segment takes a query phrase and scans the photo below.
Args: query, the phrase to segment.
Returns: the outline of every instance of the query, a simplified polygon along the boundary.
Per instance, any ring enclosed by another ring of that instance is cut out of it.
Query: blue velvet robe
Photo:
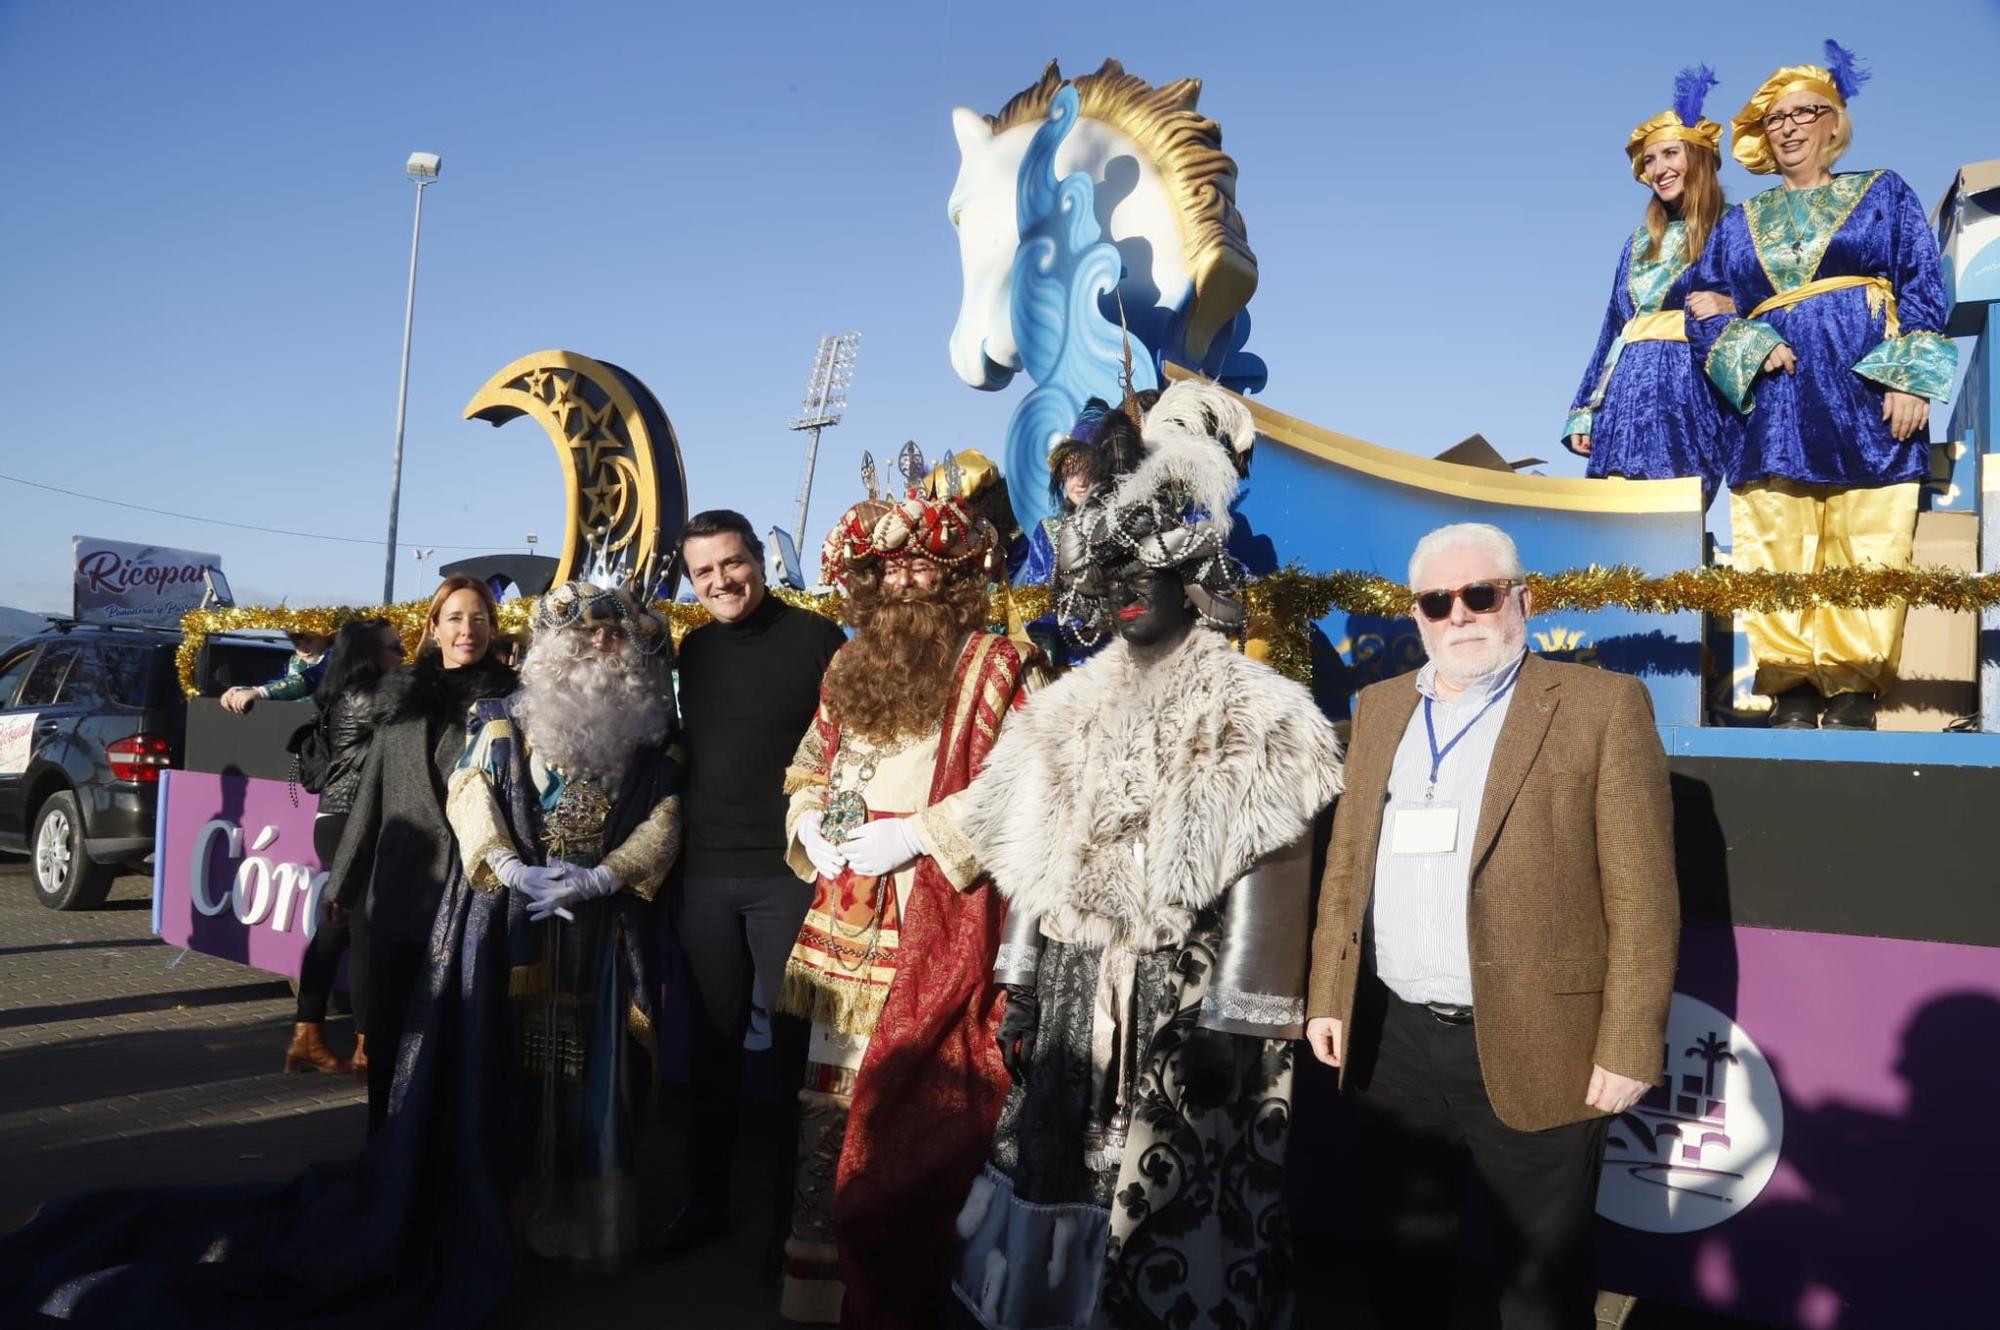
[[[1026,539],[1022,558],[1012,572],[1012,581],[1016,584],[1046,585],[1053,580],[1055,564],[1053,536],[1062,518],[1052,517],[1036,522]]]
[[[332,1330],[379,1330],[404,1324],[467,1330],[485,1320],[508,1286],[512,1264],[507,1198],[524,1169],[508,996],[511,956],[529,923],[515,893],[474,891],[454,869],[429,936],[432,970],[414,995],[386,1122],[355,1160],[317,1165],[293,1182],[267,1185],[156,1188],[106,1192],[49,1204],[29,1227],[0,1241],[0,1325],[34,1324],[37,1311],[63,1319],[47,1323],[122,1330],[265,1330],[277,1326]]]
[[[514,1266],[516,1223],[508,1209],[536,1168],[532,1150],[544,1101],[519,1066],[518,1004],[508,997],[513,972],[540,957],[547,926],[529,922],[522,897],[508,890],[475,890],[455,865],[432,925],[428,979],[413,996],[402,1049],[375,1052],[398,1060],[387,1121],[356,1159],[319,1165],[288,1183],[118,1190],[50,1203],[26,1229],[0,1239],[0,1327],[41,1322],[113,1330],[383,1330],[397,1326],[470,1330],[489,1316],[507,1289]],[[662,753],[632,771],[613,816],[614,844],[678,778],[677,767]],[[636,926],[622,930],[617,965],[638,976],[629,1000],[650,1019],[657,1015],[646,937]],[[505,797],[510,817],[530,816],[519,781]],[[598,901],[630,914],[646,903]]]
[[[525,1245],[537,1255],[610,1266],[637,1253],[637,1144],[658,1073],[658,994],[653,953],[655,883],[643,897],[625,889],[571,907],[573,921],[554,919],[510,929],[510,983],[517,1054],[515,1130],[534,1147],[509,1201]],[[459,819],[461,778],[482,776],[510,848],[528,862],[547,862],[546,830],[568,783],[560,773],[530,760],[516,736],[511,704],[506,698],[477,701],[451,802],[461,852],[469,863],[485,854]],[[672,749],[641,749],[612,797],[599,849],[565,849],[569,861],[588,869],[630,841],[651,812],[679,790],[679,762]],[[513,895],[474,869],[501,896]]]
[[[1744,418],[1740,442],[1726,475],[1732,487],[1774,478],[1863,489],[1921,480],[1929,471],[1928,439],[1922,434],[1899,444],[1882,417],[1884,391],[1893,388],[1937,401],[1951,392],[1957,350],[1941,333],[1946,304],[1935,240],[1915,191],[1891,171],[1840,174],[1829,184],[1808,190],[1767,189],[1725,214],[1698,265],[1690,289],[1719,291],[1733,298],[1738,314],[1687,322],[1694,355],[1725,399]],[[1889,304],[1860,286],[1831,291],[1750,319],[1753,309],[1775,293],[1838,275],[1884,277],[1893,289],[1900,330],[1887,336]],[[1799,361],[1795,373],[1763,374],[1762,362],[1779,343],[1790,345]]]
[[[1685,224],[1671,221],[1658,258],[1644,258],[1652,238],[1642,225],[1622,248],[1600,335],[1564,425],[1563,438],[1588,433],[1592,441],[1586,472],[1589,477],[1621,476],[1636,479],[1701,478],[1706,497],[1712,497],[1732,453],[1736,421],[1729,417],[1685,341],[1623,341],[1622,329],[1636,315],[1683,308],[1694,270],[1684,256]]]

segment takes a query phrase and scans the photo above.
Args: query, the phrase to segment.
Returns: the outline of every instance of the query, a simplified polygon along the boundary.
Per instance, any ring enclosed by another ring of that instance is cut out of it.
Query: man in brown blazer
[[[1489,1197],[1501,1262],[1499,1305],[1504,1330],[1593,1325],[1590,1238],[1606,1127],[1658,1079],[1679,934],[1667,764],[1644,686],[1629,676],[1544,660],[1525,652],[1530,596],[1512,539],[1495,527],[1461,523],[1428,534],[1411,557],[1412,611],[1430,661],[1420,672],[1372,685],[1359,694],[1312,949],[1307,1038],[1319,1061],[1338,1068],[1358,1125],[1372,1248],[1366,1267],[1384,1326],[1444,1325],[1468,1161]]]

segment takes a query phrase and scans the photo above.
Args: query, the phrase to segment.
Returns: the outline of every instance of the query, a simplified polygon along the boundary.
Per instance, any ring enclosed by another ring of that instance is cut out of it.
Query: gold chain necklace
[[[829,795],[819,828],[827,840],[837,844],[853,836],[870,818],[864,792],[877,773],[879,765],[938,735],[942,724],[889,745],[871,748],[857,757],[850,746],[843,744],[837,752],[829,776]],[[846,779],[851,771],[853,778],[851,782]]]
[[[829,777],[830,795],[821,823],[821,833],[832,843],[844,842],[869,821],[870,812],[863,793],[876,776],[879,765],[940,734],[941,724],[888,746],[874,747],[856,757],[851,746],[844,745],[837,751]],[[877,877],[868,922],[851,930],[842,924],[837,908],[827,911],[830,928],[829,949],[836,965],[845,972],[858,974],[866,971],[881,954],[879,944],[889,891],[893,890],[893,873]],[[841,945],[841,941],[857,942],[866,939],[860,949]],[[854,779],[850,785],[844,778],[851,768]]]

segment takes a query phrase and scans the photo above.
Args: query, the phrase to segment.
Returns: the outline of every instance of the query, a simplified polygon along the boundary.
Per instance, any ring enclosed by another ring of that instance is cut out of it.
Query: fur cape
[[[1010,906],[1040,915],[1050,935],[1088,945],[1121,944],[1143,952],[1180,944],[1198,911],[1212,904],[1262,857],[1297,840],[1342,785],[1341,750],[1333,729],[1303,686],[1238,653],[1218,633],[1197,627],[1168,657],[1146,664],[1121,640],[1039,694],[1011,719],[970,790],[960,826]]]

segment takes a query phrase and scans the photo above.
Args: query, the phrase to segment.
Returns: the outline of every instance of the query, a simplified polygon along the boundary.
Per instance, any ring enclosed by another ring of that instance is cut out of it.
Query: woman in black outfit
[[[313,696],[319,714],[316,724],[325,741],[328,759],[313,830],[314,851],[321,866],[333,865],[374,732],[386,713],[386,700],[382,688],[386,674],[401,665],[405,652],[401,637],[385,618],[371,617],[345,623],[336,637],[321,681]],[[330,896],[328,915],[320,920],[303,959],[293,1035],[283,1063],[286,1072],[366,1070],[365,1033],[358,1034],[353,1060],[340,1059],[325,1045],[322,1028],[340,956],[350,945],[349,923],[333,922]],[[358,1031],[365,1031],[365,989],[358,960],[350,967],[349,986]]]
[[[444,808],[446,783],[464,748],[466,712],[474,700],[511,694],[517,681],[514,671],[488,657],[498,607],[481,581],[460,575],[443,581],[431,600],[426,640],[414,664],[384,685],[389,708],[360,773],[327,888],[338,921],[359,910],[361,926],[353,931],[354,958],[366,996],[361,1030],[374,1055],[367,1063],[370,1134],[379,1129],[386,1116],[397,1051],[412,993],[428,969],[427,941],[437,907],[451,879],[463,871]]]

